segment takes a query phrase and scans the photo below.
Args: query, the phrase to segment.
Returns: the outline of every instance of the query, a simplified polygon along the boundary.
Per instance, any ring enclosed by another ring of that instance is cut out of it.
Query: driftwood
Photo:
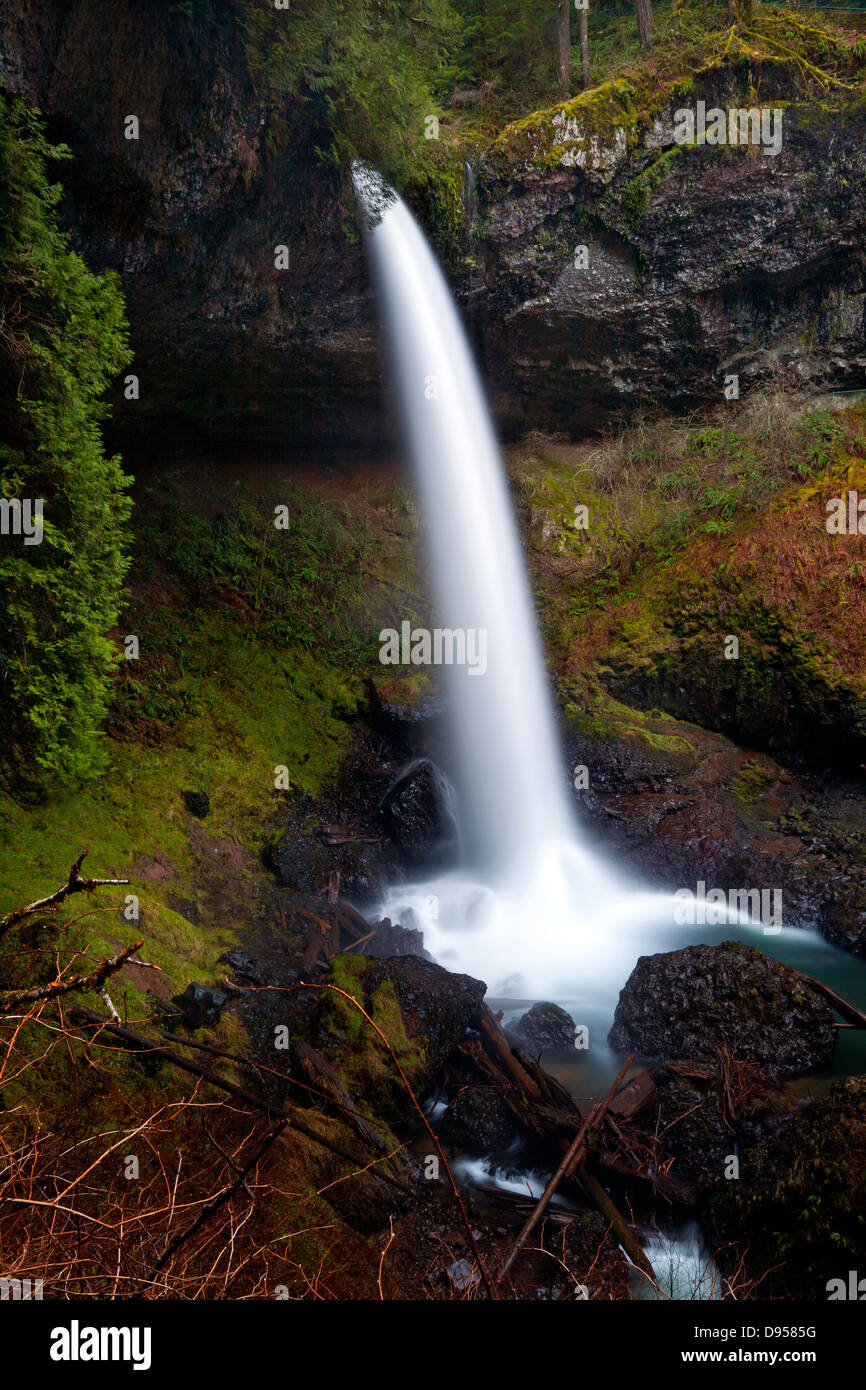
[[[305,974],[309,974],[320,958],[327,962],[343,950],[356,949],[363,942],[370,940],[375,935],[377,928],[371,926],[349,903],[339,898],[339,872],[335,871],[330,875],[327,893],[327,906],[317,913],[306,907],[300,907],[297,913],[313,924],[300,963]]]
[[[586,1148],[586,1136],[591,1129],[601,1123],[613,1098],[621,1086],[624,1077],[634,1059],[631,1054],[626,1060],[606,1097],[595,1105],[584,1121],[555,1172],[548,1182],[542,1195],[520,1233],[509,1255],[503,1264],[497,1280],[502,1281],[543,1214],[561,1181],[568,1176],[582,1163]]]
[[[841,996],[829,986],[821,981],[802,972],[789,967],[792,973],[803,983],[826,1000],[846,1021],[850,1026],[859,1029],[866,1029],[866,1014]]]

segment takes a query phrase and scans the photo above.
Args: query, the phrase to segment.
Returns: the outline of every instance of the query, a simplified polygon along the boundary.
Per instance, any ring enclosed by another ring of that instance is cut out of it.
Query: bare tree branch
[[[124,948],[114,956],[103,960],[91,975],[78,975],[56,980],[48,984],[23,990],[10,990],[0,991],[0,1013],[4,1013],[17,1006],[27,1003],[53,999],[61,995],[78,990],[95,990],[100,993],[107,978],[121,969],[143,943],[142,939]]]
[[[11,911],[0,919],[0,938],[26,918],[41,912],[48,911],[60,905],[68,896],[81,891],[92,892],[99,886],[114,885],[127,885],[130,879],[86,879],[81,876],[80,869],[88,851],[84,850],[72,866],[66,883],[52,894],[22,908]]]

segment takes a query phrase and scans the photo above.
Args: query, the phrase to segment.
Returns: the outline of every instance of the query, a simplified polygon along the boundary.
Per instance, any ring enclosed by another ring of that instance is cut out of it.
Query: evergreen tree
[[[66,779],[92,775],[102,764],[99,729],[107,705],[117,650],[106,634],[117,618],[125,569],[125,525],[131,508],[119,459],[104,455],[100,426],[106,408],[100,401],[111,379],[129,360],[122,296],[115,275],[94,275],[73,251],[57,223],[56,206],[62,191],[48,180],[46,161],[69,156],[67,149],[48,145],[39,116],[0,92],[0,499],[44,504],[42,541],[25,545],[25,536],[10,533],[14,515],[5,508],[7,533],[0,538],[0,778],[21,796],[54,777]]]

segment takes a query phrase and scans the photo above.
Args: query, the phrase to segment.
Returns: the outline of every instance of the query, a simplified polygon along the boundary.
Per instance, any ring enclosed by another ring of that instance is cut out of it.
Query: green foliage
[[[463,21],[459,76],[463,81],[474,83],[489,81],[508,89],[516,87],[521,94],[546,90],[555,93],[555,51],[556,5],[554,0],[458,0],[458,7]]]
[[[111,378],[129,361],[122,297],[115,276],[91,274],[58,227],[55,208],[62,191],[47,180],[46,160],[67,157],[68,151],[47,144],[38,114],[0,95],[0,440],[0,496],[44,500],[44,534],[41,544],[25,545],[23,535],[0,537],[0,719],[6,732],[0,763],[5,778],[36,785],[50,771],[75,778],[92,774],[101,764],[98,727],[107,705],[116,650],[105,634],[116,620],[125,568],[124,530],[130,507],[119,459],[104,456],[99,424],[106,411],[100,400]]]
[[[272,99],[303,99],[320,115],[323,151],[343,166],[358,158],[370,163],[402,186],[429,156],[429,142],[425,137],[426,117],[441,114],[436,98],[450,74],[450,59],[457,41],[460,23],[448,0],[414,0],[405,5],[394,0],[362,0],[347,6],[336,0],[293,0],[289,11],[276,10],[272,0],[237,0],[250,71],[263,93]]]
[[[662,154],[647,168],[627,185],[622,195],[622,212],[626,224],[631,231],[637,231],[647,211],[652,195],[667,176],[673,163],[681,155],[681,147],[675,146]]]

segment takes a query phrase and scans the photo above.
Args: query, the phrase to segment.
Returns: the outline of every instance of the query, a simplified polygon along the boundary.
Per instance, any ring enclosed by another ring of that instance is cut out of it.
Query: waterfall
[[[538,965],[546,957],[561,984],[559,961],[598,952],[603,918],[621,907],[624,893],[609,870],[583,844],[570,807],[544,659],[503,466],[475,364],[455,305],[434,255],[406,205],[369,170],[355,168],[356,189],[368,216],[368,244],[379,292],[388,351],[423,515],[438,623],[447,628],[486,632],[486,670],[471,673],[467,665],[443,665],[440,672],[447,692],[462,870],[394,894],[381,909],[398,920],[410,907],[421,920],[426,947],[445,964],[480,975],[501,993],[519,993],[552,980]]]
[[[370,237],[403,419],[426,526],[438,622],[445,628],[486,632],[486,670],[470,674],[468,666],[442,666],[451,711],[461,835],[467,862],[476,862],[487,871],[572,833],[550,697],[520,545],[501,460],[472,356],[455,306],[432,251],[404,202],[394,195]]]
[[[378,285],[385,334],[423,516],[437,618],[444,628],[486,633],[486,663],[473,672],[467,664],[443,665],[461,850],[459,870],[393,890],[380,906],[381,914],[421,926],[426,947],[440,963],[486,980],[492,993],[504,997],[552,998],[568,1006],[577,1022],[594,1021],[594,1056],[599,1057],[618,993],[641,951],[686,945],[684,929],[674,925],[672,896],[640,890],[591,849],[571,806],[542,649],[502,462],[473,358],[455,305],[433,253],[407,207],[371,170],[355,167],[355,186],[367,216],[368,246]],[[726,924],[717,937],[743,934]],[[734,915],[728,921],[748,928],[748,919]]]

